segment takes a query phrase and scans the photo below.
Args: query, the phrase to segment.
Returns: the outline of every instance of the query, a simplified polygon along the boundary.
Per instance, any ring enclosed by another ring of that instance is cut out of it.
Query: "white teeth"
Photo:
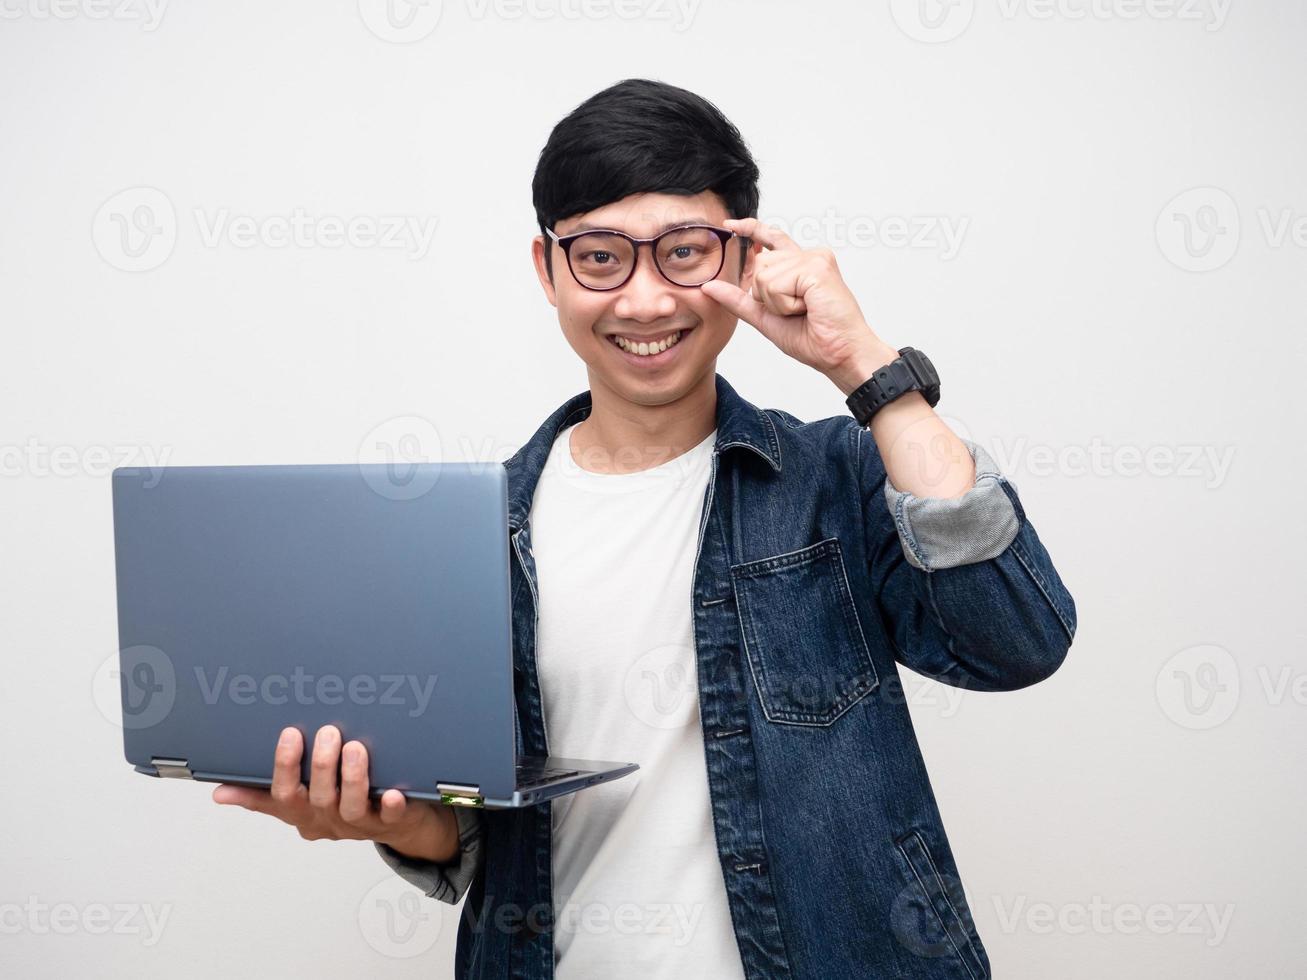
[[[621,348],[627,352],[644,356],[660,353],[679,342],[682,332],[678,331],[654,343],[643,342],[633,343],[625,338],[618,336],[614,338],[614,342]]]

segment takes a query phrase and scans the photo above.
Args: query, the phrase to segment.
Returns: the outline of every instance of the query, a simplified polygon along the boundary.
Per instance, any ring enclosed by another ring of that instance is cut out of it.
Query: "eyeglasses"
[[[651,245],[655,267],[666,280],[677,286],[694,287],[716,278],[724,264],[726,244],[731,238],[740,237],[747,247],[748,239],[734,232],[712,226],[695,224],[675,227],[651,238],[635,238],[619,231],[605,229],[584,231],[559,237],[551,228],[545,231],[563,250],[574,279],[584,288],[600,291],[618,289],[633,276],[640,245]]]

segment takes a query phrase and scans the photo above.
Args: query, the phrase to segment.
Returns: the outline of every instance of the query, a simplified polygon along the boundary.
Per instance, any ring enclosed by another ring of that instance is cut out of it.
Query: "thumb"
[[[760,303],[733,283],[715,279],[704,283],[700,287],[701,291],[736,316],[757,326],[757,321],[765,311]]]
[[[235,805],[248,809],[262,812],[266,810],[266,800],[268,795],[266,791],[229,784],[220,784],[214,788],[211,797],[215,803],[226,805]]]
[[[780,327],[777,316],[766,309],[763,304],[734,284],[720,280],[711,280],[698,287],[710,298],[739,318],[749,323],[775,344]]]

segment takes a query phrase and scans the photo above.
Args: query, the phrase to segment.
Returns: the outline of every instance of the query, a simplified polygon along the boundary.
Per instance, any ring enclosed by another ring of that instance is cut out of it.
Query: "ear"
[[[548,240],[542,235],[537,235],[532,240],[532,257],[536,272],[547,299],[550,304],[556,307],[557,301],[555,288],[545,264],[545,248],[552,247],[552,240]],[[558,263],[554,262],[554,273],[558,272]]]
[[[751,239],[745,253],[745,263],[740,275],[738,285],[740,289],[746,293],[751,292],[756,269],[756,257],[763,249],[762,244]],[[740,247],[744,247],[742,240],[736,239],[736,241],[741,241]]]

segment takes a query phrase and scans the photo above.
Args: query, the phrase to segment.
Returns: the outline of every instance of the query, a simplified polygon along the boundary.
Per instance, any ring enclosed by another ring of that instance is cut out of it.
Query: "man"
[[[710,978],[989,977],[989,964],[966,903],[897,678],[896,662],[946,683],[987,691],[1020,689],[1060,666],[1075,633],[1075,607],[1015,494],[980,446],[958,438],[932,410],[938,393],[929,360],[888,343],[866,322],[829,249],[806,249],[756,219],[758,170],[736,129],[703,98],[664,83],[628,79],[589,98],[555,127],[540,157],[532,188],[541,234],[532,241],[534,267],[567,341],[585,364],[589,388],[561,405],[509,462],[514,652],[519,753],[635,760],[642,768],[625,778],[525,810],[480,811],[409,802],[395,789],[369,804],[366,749],[328,726],[314,735],[310,786],[298,782],[303,736],[289,728],[279,743],[271,792],[220,786],[213,797],[281,817],[310,839],[373,839],[388,864],[434,899],[464,903],[455,964],[458,977],[706,977]],[[746,402],[715,369],[740,318],[797,361],[824,374],[848,401],[849,413],[812,422]],[[506,332],[505,346],[540,342]]]

